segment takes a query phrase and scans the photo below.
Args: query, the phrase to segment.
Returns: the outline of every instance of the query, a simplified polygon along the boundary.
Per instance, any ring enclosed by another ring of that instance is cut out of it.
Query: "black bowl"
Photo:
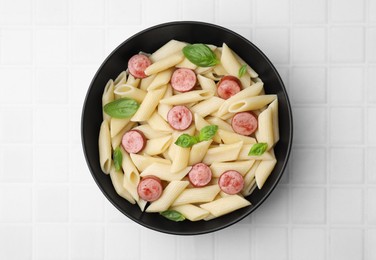
[[[155,26],[144,30],[126,40],[109,55],[98,70],[89,87],[83,107],[81,124],[82,144],[87,163],[94,179],[99,187],[107,198],[114,206],[129,218],[142,225],[151,229],[169,234],[188,235],[204,234],[222,229],[231,225],[246,217],[261,205],[277,185],[285,169],[290,153],[292,141],[292,113],[286,90],[278,73],[267,57],[253,44],[241,36],[225,28],[211,24],[199,22],[172,22]],[[151,53],[156,50],[171,39],[174,39],[191,43],[200,43],[213,44],[219,46],[224,42],[249,64],[253,67],[263,81],[266,93],[278,94],[279,103],[279,115],[280,139],[275,148],[275,153],[277,160],[276,166],[261,190],[256,189],[247,199],[251,202],[252,206],[240,209],[232,213],[213,220],[193,222],[187,221],[177,223],[166,219],[158,214],[142,213],[137,205],[132,205],[116,193],[109,177],[101,171],[98,152],[98,140],[100,125],[102,121],[101,98],[105,85],[110,78],[114,79],[119,73],[127,68],[127,62],[131,56],[141,51]]]

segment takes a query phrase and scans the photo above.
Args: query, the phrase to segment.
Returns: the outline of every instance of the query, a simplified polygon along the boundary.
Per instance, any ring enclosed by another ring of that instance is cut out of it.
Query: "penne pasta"
[[[156,74],[156,75],[153,80],[147,88],[148,91],[155,90],[169,83],[172,73],[173,72],[172,69],[168,69]]]
[[[274,138],[273,129],[273,124],[272,126],[273,120],[272,110],[269,106],[269,108],[260,113],[258,117],[258,128],[255,134],[258,142],[261,143],[267,143],[267,150],[268,150],[273,147],[274,143],[273,136]]]
[[[188,165],[193,165],[202,161],[206,154],[209,147],[212,142],[212,140],[208,140],[210,141],[205,141],[197,143],[198,144],[193,145],[190,151],[189,160]]]
[[[142,132],[147,139],[153,139],[166,136],[171,134],[170,132],[166,132],[158,130],[153,129],[149,124],[144,124],[133,128],[136,130],[138,130]]]
[[[171,165],[171,161],[170,160],[158,157],[154,157],[147,155],[134,154],[130,154],[132,161],[138,170],[138,171],[142,172],[143,171],[149,166],[154,163],[159,163],[164,164]]]
[[[206,90],[196,90],[188,92],[187,92],[175,95],[174,96],[159,100],[161,104],[178,105],[201,101],[212,97],[213,95],[214,94],[210,91]]]
[[[121,148],[122,158],[122,168],[124,173],[123,178],[123,186],[131,195],[134,199],[135,201],[139,201],[139,196],[137,191],[137,187],[139,183],[140,179],[139,173],[137,169],[133,163],[128,153],[124,151],[125,150]]]
[[[112,160],[111,139],[109,127],[108,122],[104,120],[101,125],[99,135],[98,145],[99,149],[99,156],[100,164],[101,168],[104,173],[109,174],[110,172]]]
[[[136,203],[134,199],[131,195],[123,186],[123,173],[116,171],[114,166],[112,165],[109,172],[112,183],[117,194],[125,199],[132,204],[134,204]]]
[[[163,96],[166,90],[167,86],[165,85],[163,86],[162,86],[157,89],[155,89],[148,91],[143,102],[141,104],[137,111],[133,116],[131,119],[132,122],[136,122],[145,121],[149,119],[152,114],[153,114],[155,109],[158,105],[158,103]]]
[[[110,123],[110,134],[111,138],[112,138],[118,134],[118,133],[122,131],[130,121],[130,119],[128,118],[121,119],[115,118],[111,118]]]
[[[161,154],[168,149],[172,141],[172,136],[170,135],[166,136],[147,140],[146,145],[143,151],[147,154],[153,156],[151,155],[156,155]]]
[[[251,97],[238,101],[235,102],[229,105],[228,110],[229,112],[236,113],[246,111],[255,110],[260,109],[267,105],[276,99],[278,97],[275,95],[263,95],[261,96],[257,96]]]
[[[238,195],[231,195],[213,201],[208,203],[202,204],[201,203],[200,207],[210,212],[213,216],[218,217],[224,215],[241,208],[251,205],[249,201]]]
[[[217,117],[207,117],[206,119],[208,123],[215,125],[216,125],[220,128],[219,129],[226,131],[233,132],[232,125],[223,120]]]
[[[163,192],[160,198],[157,200],[151,203],[150,205],[146,210],[146,212],[161,212],[167,210],[184,189],[188,186],[189,182],[187,181],[171,181],[166,187]]]
[[[215,81],[211,79],[205,77],[199,74],[197,75],[197,79],[200,85],[203,90],[208,90],[214,93],[218,92],[217,91],[217,87]]]
[[[164,104],[159,104],[157,110],[158,114],[166,121],[168,121],[167,116],[168,112],[171,110],[173,106],[172,105]],[[171,97],[173,93],[172,88],[170,84],[168,84],[167,87],[166,91],[162,99],[166,98]]]
[[[200,102],[192,107],[191,106],[191,111],[198,114],[203,118],[217,111],[224,101],[224,99],[214,96],[210,98]]]
[[[159,72],[164,71],[172,67],[181,62],[184,58],[184,56],[182,52],[177,52],[157,61],[153,63],[145,69],[145,74],[148,76],[159,73]]]
[[[142,90],[131,85],[124,84],[121,84],[114,90],[114,94],[121,98],[125,97],[127,98],[131,98],[135,100],[140,103],[144,100],[146,93],[146,91]]]
[[[109,80],[106,85],[104,89],[104,91],[102,95],[102,107],[103,107],[107,104],[113,101],[114,99],[114,92],[113,94],[114,89],[114,85],[113,80]],[[110,121],[110,116],[105,113],[103,109],[102,115],[104,120]]]
[[[273,135],[273,142],[274,144],[278,142],[279,140],[279,128],[278,111],[278,99],[275,99],[269,106],[272,112],[272,117]]]
[[[111,141],[112,149],[114,150],[120,145],[124,134],[131,129],[132,129],[135,124],[134,122],[129,122],[122,130],[113,137],[112,136]]]
[[[176,199],[173,203],[172,206],[177,206],[186,204],[203,203],[213,201],[216,196],[220,191],[220,189],[218,185],[211,185],[205,187],[185,189]]]
[[[206,120],[202,118],[199,114],[195,113],[194,116],[195,124],[198,131],[199,131],[206,126],[210,125]],[[213,141],[217,143],[221,143],[221,141],[220,137],[217,132],[213,137]]]
[[[175,146],[174,150],[174,154],[171,167],[171,172],[174,173],[178,172],[187,167],[188,165],[190,152],[190,148],[184,148],[173,144],[173,146]]]
[[[159,131],[166,132],[170,133],[174,131],[170,126],[160,115],[156,110],[152,115],[147,121],[150,127],[156,131]]]
[[[114,81],[114,89],[116,89],[119,85],[124,84],[127,82],[127,73],[126,71],[122,71],[117,77]]]
[[[198,221],[206,218],[209,214],[209,212],[197,206],[190,204],[184,204],[186,205],[175,206],[170,209],[173,210],[174,210],[182,214],[186,218],[191,221]]]
[[[274,149],[269,150],[269,152],[265,152],[261,155],[255,156],[257,155],[248,155],[251,148],[254,144],[244,144],[239,152],[237,160],[274,160],[275,158],[271,151]]]
[[[256,139],[253,138],[253,137],[241,135],[233,132],[225,131],[226,130],[219,129],[218,131],[218,135],[219,135],[221,139],[224,144],[230,144],[235,143],[241,141],[245,144],[254,144],[256,143]]]
[[[255,172],[255,177],[256,183],[259,189],[261,189],[265,183],[267,179],[273,170],[275,166],[277,161],[274,159],[275,160],[265,161],[261,161],[257,168]]]
[[[161,179],[162,180],[168,181],[181,180],[186,176],[191,169],[191,167],[186,167],[183,169],[177,172],[172,172],[171,169],[171,164],[169,164],[158,162],[154,162],[145,168],[140,175],[140,176],[145,177],[143,176],[153,175]]]
[[[234,170],[238,172],[242,175],[245,175],[251,168],[255,161],[256,160],[249,160],[245,161],[225,162],[219,162],[221,163],[216,162],[212,163],[210,167],[211,171],[212,171],[213,177],[219,177],[222,173],[230,170]]]
[[[175,40],[171,40],[168,42],[156,51],[151,55],[150,54],[149,58],[152,62],[156,62],[169,56],[173,54],[182,50],[182,49],[188,44],[183,42]]]
[[[154,80],[156,78],[157,74],[154,74],[142,79],[140,83],[140,89],[146,91],[150,85]],[[166,84],[161,84],[164,85]]]
[[[240,151],[243,145],[243,142],[240,142],[236,143],[227,145],[223,145],[218,147],[213,148],[209,148],[203,160],[203,163],[210,165],[215,162],[225,162],[235,160],[237,159]]]

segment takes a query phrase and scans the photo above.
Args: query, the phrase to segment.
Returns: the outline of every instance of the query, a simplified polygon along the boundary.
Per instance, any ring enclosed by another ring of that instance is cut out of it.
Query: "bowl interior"
[[[237,222],[255,210],[268,196],[277,184],[283,173],[290,153],[292,138],[292,117],[290,105],[285,88],[275,68],[263,53],[255,46],[246,39],[227,29],[215,25],[198,22],[173,22],[149,28],[137,34],[125,41],[109,55],[98,70],[92,81],[87,93],[82,113],[82,143],[87,163],[94,179],[107,198],[126,216],[144,226],[165,233],[185,235],[201,234],[215,231],[221,229]],[[109,79],[115,79],[118,74],[127,68],[127,62],[131,56],[141,51],[149,53],[153,52],[171,39],[174,39],[191,43],[200,43],[213,44],[219,46],[224,42],[249,64],[253,67],[263,81],[266,93],[278,94],[279,108],[280,139],[275,148],[277,163],[273,171],[264,186],[261,190],[256,189],[247,199],[251,202],[252,206],[241,209],[219,218],[208,221],[191,222],[187,221],[175,223],[166,219],[158,214],[142,213],[138,207],[129,203],[115,192],[109,176],[102,172],[99,164],[98,145],[99,128],[102,121],[101,99],[104,88]]]

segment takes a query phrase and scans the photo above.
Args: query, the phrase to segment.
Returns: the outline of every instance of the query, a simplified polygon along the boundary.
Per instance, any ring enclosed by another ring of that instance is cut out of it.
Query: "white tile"
[[[38,69],[36,75],[36,96],[38,104],[64,104],[68,102],[68,69],[64,68],[53,68],[51,69]]]
[[[6,122],[1,124],[0,125],[0,142],[19,143],[30,143],[32,140],[32,128],[33,124],[32,115],[32,110],[29,108],[4,108],[0,110],[0,122]]]
[[[71,145],[69,149],[69,178],[71,182],[93,183],[93,179],[86,163],[81,144],[74,144],[76,145]]]
[[[18,0],[12,1],[4,0],[0,0],[0,25],[27,25],[31,23],[32,11],[32,1],[30,0]]]
[[[289,61],[290,48],[289,41],[289,28],[256,28],[254,35],[254,44],[258,46],[267,56],[274,63],[288,63]],[[275,39],[278,39],[278,45],[275,44]]]
[[[32,92],[33,88],[32,73],[31,69],[15,68],[1,68],[0,81],[2,85],[0,99],[0,104],[30,104],[32,101]]]
[[[361,229],[357,229],[331,229],[330,234],[329,255],[328,259],[333,260],[359,260],[363,259],[363,234]]]
[[[212,259],[214,247],[214,234],[204,234],[206,235],[194,236],[180,236],[177,238],[178,242],[178,260],[188,260],[195,259],[199,260]]]
[[[231,24],[248,24],[252,22],[252,17],[250,14],[252,10],[251,5],[252,1],[244,0],[235,0],[229,1],[223,0],[219,0],[218,3],[217,21],[222,23]],[[228,15],[230,14],[237,14],[235,15]]]
[[[70,84],[69,97],[70,103],[73,104],[82,106],[84,102],[85,97],[89,88],[91,82],[97,70],[97,68],[85,66],[86,67],[76,67],[72,66],[70,69],[70,74],[71,80]]]
[[[368,102],[373,103],[371,104],[376,104],[376,67],[371,67],[370,65],[367,70],[367,84],[366,82],[367,88],[367,94]]]
[[[35,47],[36,61],[38,65],[46,65],[50,66],[52,64],[66,64],[68,61],[68,39],[69,35],[67,29],[59,28],[54,28],[52,29],[37,29],[35,35]]]
[[[70,134],[69,139],[74,143],[76,144],[81,143],[81,121],[82,107],[75,107],[71,106],[71,108],[69,112],[70,116],[70,130],[69,128]]]
[[[288,233],[286,229],[278,227],[274,228],[270,227],[264,227],[266,228],[258,227],[255,231],[253,236],[255,240],[255,250],[254,248],[256,259],[268,260],[277,259],[281,260],[288,259]]]
[[[366,207],[367,211],[366,212],[367,218],[367,222],[370,224],[376,224],[376,188],[369,188],[367,191],[367,196],[366,200],[367,205]]]
[[[365,260],[371,260],[376,259],[376,247],[374,246],[376,243],[376,228],[370,228],[367,230],[366,237],[365,256]]]
[[[4,29],[1,31],[0,46],[0,52],[1,54],[0,59],[1,63],[15,65],[13,64],[22,65],[30,64],[32,60],[32,33],[30,29]]]
[[[106,41],[106,51],[105,49],[106,55],[108,55],[116,48],[122,43],[129,38],[143,29],[144,28],[140,25],[129,25],[128,27],[127,25],[127,30],[122,29],[124,28],[114,27],[110,27],[106,30],[107,34]]]
[[[23,225],[7,225],[5,226],[0,226],[0,243],[1,247],[0,254],[0,259],[13,260],[32,260],[32,227]]]
[[[362,148],[345,148],[332,148],[330,151],[330,182],[338,184],[351,183],[349,184],[359,183],[359,184],[363,182],[364,170],[364,153]],[[351,157],[351,160],[346,159]]]
[[[376,22],[376,0],[369,0],[368,9],[369,16],[369,20],[373,22]]]
[[[334,67],[330,69],[329,74],[330,98],[332,104],[360,104],[363,100],[364,76],[363,68],[358,67]],[[349,80],[351,77],[351,81]]]
[[[329,49],[330,61],[335,62],[362,62],[364,59],[364,31],[363,27],[357,27],[334,27],[330,29],[329,36]],[[348,36],[351,35],[351,37]]]
[[[145,22],[149,25],[153,25],[166,22],[178,20],[179,18],[179,2],[174,0],[162,0],[158,1],[150,0],[144,0],[143,3],[142,11],[143,17],[143,22]],[[158,15],[155,14],[156,10],[158,10]]]
[[[215,10],[213,7],[216,1],[212,0],[193,1],[189,0],[183,0],[182,5],[182,19],[185,20],[192,20],[199,21],[214,22]]]
[[[99,260],[103,259],[104,255],[104,233],[102,225],[71,225],[70,240],[69,238],[71,253],[71,258],[69,259],[76,260],[82,260],[86,259],[95,260]],[[126,248],[126,244],[124,244],[124,248]]]
[[[67,24],[68,20],[68,2],[66,1],[52,0],[37,0],[36,5],[36,20],[37,24],[42,25],[62,25]]]
[[[71,49],[72,62],[77,64],[84,63],[93,63],[98,66],[100,65],[104,58],[104,31],[101,29],[91,28],[89,29],[72,29],[71,34]]]
[[[361,224],[363,219],[363,194],[362,189],[348,188],[331,188],[329,197],[330,213],[330,222],[333,224]]]
[[[53,106],[49,106],[47,107],[40,107],[36,109],[35,126],[35,135],[37,143],[50,144],[62,144],[68,142],[68,112],[66,108],[56,108]]]
[[[36,180],[39,182],[63,182],[68,180],[69,156],[68,146],[64,145],[37,145],[35,149],[34,161],[36,173],[35,174]]]
[[[293,188],[292,193],[292,219],[294,223],[307,224],[312,224],[325,223],[326,215],[326,188],[315,188],[303,187],[301,188]]]
[[[318,28],[310,28],[294,28],[292,36],[292,58],[294,63],[320,63],[325,62],[326,58],[326,32],[325,28],[318,27]]]
[[[69,14],[70,12],[72,24],[77,25],[99,25],[103,24],[104,20],[104,12],[105,8],[103,0],[74,0],[70,5],[70,9]],[[128,12],[123,14],[125,16],[132,11],[128,10]]]
[[[54,259],[59,260],[68,259],[69,245],[68,241],[69,239],[69,230],[68,225],[46,224],[37,224],[35,230],[35,237],[36,259],[41,260],[45,260]]]
[[[368,125],[367,132],[367,136],[368,136],[367,140],[367,144],[371,144],[375,145],[376,143],[376,135],[375,137],[376,130],[376,108],[374,107],[370,107],[372,108],[368,108],[367,115],[367,127]]]
[[[298,260],[302,259],[307,260],[324,260],[326,255],[326,237],[325,230],[323,229],[294,228],[292,232],[292,260]]]
[[[370,147],[367,149],[366,156],[366,167],[365,167],[367,175],[367,180],[371,183],[376,183],[376,159],[375,161],[376,155],[376,148],[374,147]]]
[[[326,1],[324,0],[294,0],[293,3],[293,18],[294,22],[303,23],[322,23],[326,21]]]
[[[321,107],[305,108],[297,108],[297,107],[293,109],[294,127],[294,141],[298,144],[322,144],[326,142],[326,109]]]
[[[98,222],[103,221],[104,217],[104,209],[103,196],[101,192],[98,187],[94,186],[80,185],[72,185],[70,191],[70,212],[71,220],[75,222]]]
[[[27,222],[31,221],[32,215],[32,192],[31,187],[24,185],[15,185],[9,184],[9,185],[1,187],[0,192],[0,207],[1,211],[0,216],[0,222]]]
[[[330,123],[330,136],[332,144],[358,144],[362,143],[363,139],[363,112],[361,108],[332,108],[330,115],[331,120]]]
[[[276,65],[276,68],[281,78],[286,89],[290,96],[289,86],[290,88],[290,79],[289,74],[291,69],[288,67],[280,66]]]
[[[326,152],[325,148],[298,148],[294,147],[292,151],[292,157],[290,163],[291,174],[292,178],[292,182],[298,184],[324,184],[326,181]]]
[[[331,0],[329,3],[331,4],[330,8],[331,12],[330,16],[332,21],[341,22],[360,22],[364,20],[364,0]]]
[[[130,224],[108,224],[105,230],[106,234],[105,245],[105,250],[107,253],[105,259],[112,260],[135,259],[140,259],[140,251],[145,249],[145,247],[140,246],[140,229],[138,226]]]
[[[268,198],[252,215],[253,219],[256,224],[285,224],[288,222],[289,212],[289,189],[282,187],[277,187],[273,192]]]
[[[289,6],[290,1],[286,0],[257,0],[255,4],[257,5],[255,6],[256,12],[256,17],[257,23],[263,23],[267,24],[274,23],[285,23],[289,22],[290,16],[289,17],[290,11],[290,4]]]
[[[366,51],[367,55],[366,54],[367,60],[369,60],[371,62],[376,62],[376,47],[375,49],[376,43],[376,28],[368,28],[366,32],[367,34],[367,47]]]
[[[292,70],[292,74],[290,88],[290,94],[293,104],[306,104],[308,103],[313,104],[321,104],[326,102],[326,69],[321,67],[306,67],[302,68],[298,67],[294,67]]]
[[[218,260],[226,260],[230,259],[241,252],[241,254],[244,259],[250,259],[251,255],[251,251],[249,247],[245,247],[241,244],[243,243],[249,245],[251,244],[251,233],[249,225],[245,225],[237,224],[239,225],[234,225],[230,227],[219,231],[214,234],[215,240],[214,238],[215,243],[214,247],[215,257]],[[237,242],[242,241],[242,243]]]
[[[141,2],[143,1],[121,0],[110,0],[108,4],[108,7],[109,11],[108,16],[109,24],[114,25],[127,25],[127,28],[129,25],[140,24],[141,22]]]
[[[31,182],[33,175],[33,155],[32,146],[28,145],[11,145],[1,145],[2,151],[0,154],[0,181],[9,182]]]
[[[68,221],[68,188],[64,186],[52,185],[44,186],[39,187],[35,190],[36,206],[34,209],[35,211],[36,220],[39,222],[63,222]]]
[[[176,246],[177,242],[176,241],[177,237],[171,235],[165,234],[145,228],[141,228],[141,241],[143,241],[143,244],[148,245],[148,250],[141,250],[141,255],[140,259],[143,260],[152,259],[156,257],[156,252],[163,253],[163,259],[168,260],[176,260]]]

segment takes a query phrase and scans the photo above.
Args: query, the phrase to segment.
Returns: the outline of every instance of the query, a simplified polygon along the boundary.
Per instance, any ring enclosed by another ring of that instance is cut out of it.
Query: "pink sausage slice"
[[[221,190],[226,193],[232,195],[239,193],[243,188],[244,186],[244,180],[242,175],[238,172],[233,170],[229,170],[221,174],[218,183]]]
[[[240,83],[239,79],[233,76],[224,76],[220,81],[218,84],[217,92],[219,97],[224,98],[222,99],[227,99],[239,92],[241,91],[241,86],[240,88],[241,83]]]
[[[180,68],[180,69],[175,70],[171,78],[171,86],[176,90],[180,92],[185,92],[189,91],[195,87],[196,83],[196,76],[195,72],[189,69],[184,68]]]
[[[194,165],[188,174],[188,177],[191,184],[196,187],[202,187],[206,185],[210,182],[212,178],[212,174],[211,170],[206,164],[202,163],[198,163]]]
[[[151,61],[146,55],[141,54],[137,54],[133,56],[132,56],[128,62],[128,67],[130,74],[134,76],[136,78],[145,78],[146,76],[146,74],[144,72],[147,67],[151,65],[152,62]]]
[[[184,130],[190,127],[191,123],[192,123],[193,117],[192,113],[187,107],[179,105],[180,106],[175,106],[171,109],[169,111],[167,115],[167,119],[171,127],[175,129],[176,130]]]
[[[156,200],[159,199],[162,194],[163,188],[161,182],[159,178],[155,176],[145,176],[139,183],[137,189],[138,194],[140,198],[146,201],[151,202]]]
[[[123,135],[122,140],[122,145],[126,152],[127,151],[129,153],[137,153],[139,152],[145,147],[146,143],[146,138],[142,132],[138,130],[130,130]]]
[[[247,136],[250,135],[255,132],[258,126],[258,122],[256,117],[253,113],[249,112],[239,112],[233,116],[231,123],[233,129],[236,133]]]

